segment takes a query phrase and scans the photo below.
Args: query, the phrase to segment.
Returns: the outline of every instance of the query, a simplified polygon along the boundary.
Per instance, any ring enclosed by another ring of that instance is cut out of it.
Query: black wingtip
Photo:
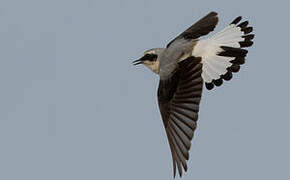
[[[176,176],[176,165],[174,159],[172,159],[173,163],[173,178],[177,177]]]
[[[179,175],[181,179],[182,176],[182,171],[179,171]]]

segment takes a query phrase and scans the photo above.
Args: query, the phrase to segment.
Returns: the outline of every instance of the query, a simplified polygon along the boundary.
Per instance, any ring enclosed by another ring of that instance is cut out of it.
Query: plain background
[[[260,1],[246,0],[242,1],[176,0],[117,0],[113,1],[101,0],[96,1],[90,0],[0,0],[0,180],[7,180],[92,180],[119,179],[140,180],[157,179],[162,180],[173,179],[171,155],[157,105],[156,94],[159,78],[144,67],[135,67],[130,63],[149,48],[165,46],[169,41],[199,19],[211,11],[219,12],[220,22],[216,30],[220,30],[238,16],[243,15],[245,19],[249,19],[256,35],[254,47],[250,48],[246,63],[230,82],[224,83],[222,87],[209,91],[205,90],[202,99],[198,127],[191,147],[188,173],[182,179],[208,180],[212,179],[235,180],[256,179],[271,180],[275,179],[284,180],[290,179],[289,171],[290,162],[289,73],[290,62],[289,57],[289,3],[285,1]]]

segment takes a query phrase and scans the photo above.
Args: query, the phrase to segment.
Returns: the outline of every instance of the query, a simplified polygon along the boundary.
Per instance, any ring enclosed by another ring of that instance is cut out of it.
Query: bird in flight
[[[180,178],[182,176],[182,172],[187,170],[187,161],[189,158],[189,152],[194,132],[197,126],[199,107],[204,82],[206,88],[210,90],[217,86],[221,86],[224,81],[228,81],[232,79],[233,74],[239,71],[241,65],[245,63],[245,58],[248,52],[245,48],[250,47],[253,43],[254,34],[252,34],[253,28],[248,26],[248,21],[241,22],[242,17],[240,16],[233,20],[230,24],[220,31],[207,38],[199,38],[214,30],[218,22],[217,12],[211,12],[205,16],[171,41],[165,48],[156,48],[145,51],[140,59],[133,61],[134,65],[142,64],[150,69],[160,77],[158,91],[158,104],[171,151],[173,164],[173,174],[175,178],[177,166]]]

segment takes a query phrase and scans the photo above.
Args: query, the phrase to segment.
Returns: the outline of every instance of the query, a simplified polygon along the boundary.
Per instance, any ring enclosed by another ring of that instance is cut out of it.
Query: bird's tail
[[[206,84],[207,89],[213,89],[214,85],[219,86],[223,83],[223,80],[229,81],[232,77],[232,73],[238,72],[240,68],[240,65],[244,64],[246,55],[247,55],[247,50],[243,49],[243,48],[251,46],[253,43],[254,34],[250,34],[254,28],[248,26],[248,21],[246,21],[239,23],[241,21],[241,17],[237,17],[232,23],[222,30],[218,32],[211,37],[207,39],[201,40],[199,49],[208,49],[200,51],[202,56],[203,70],[202,76]],[[209,52],[203,52],[207,50]]]

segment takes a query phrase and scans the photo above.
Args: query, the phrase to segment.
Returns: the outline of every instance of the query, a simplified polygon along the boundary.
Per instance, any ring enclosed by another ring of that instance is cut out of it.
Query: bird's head
[[[142,64],[144,65],[153,71],[154,73],[159,74],[159,58],[158,58],[163,51],[165,49],[161,48],[154,48],[156,49],[152,49],[145,51],[139,59],[134,61],[133,62],[134,65]]]

